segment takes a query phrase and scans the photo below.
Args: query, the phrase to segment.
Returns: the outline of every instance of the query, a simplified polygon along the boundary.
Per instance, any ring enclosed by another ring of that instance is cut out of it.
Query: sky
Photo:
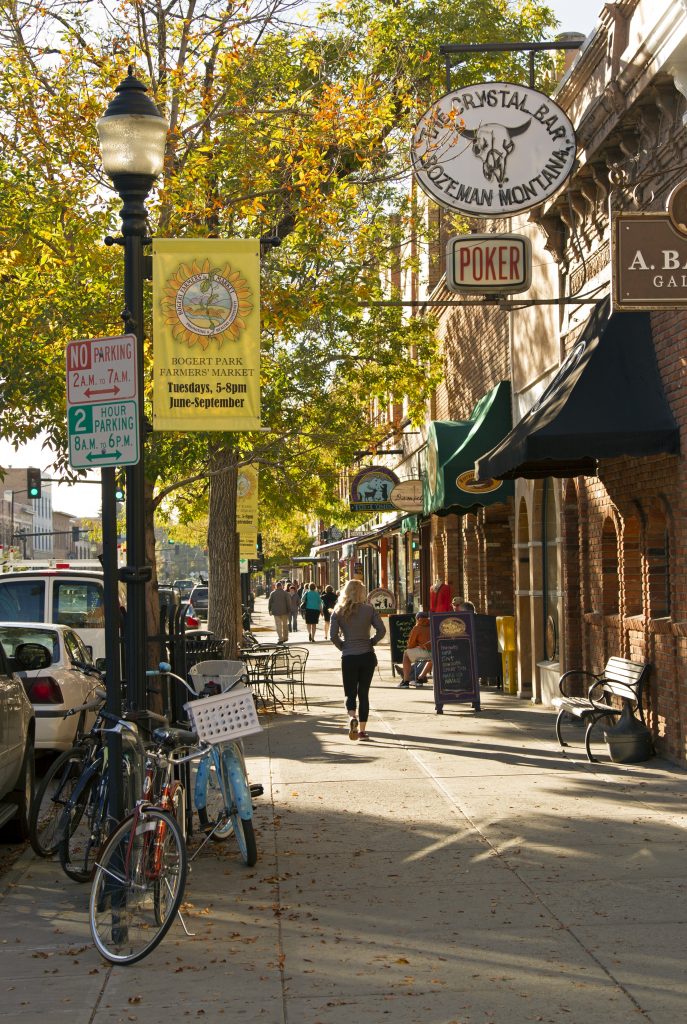
[[[72,485],[53,484],[53,509],[84,518],[92,518],[100,515],[100,488],[96,483]],[[548,4],[554,11],[560,23],[560,31],[565,32],[577,31],[588,35],[595,25],[605,0],[548,0]],[[40,468],[44,477],[54,477],[50,450],[42,447],[42,438],[15,451],[12,445],[0,440],[0,466],[5,468],[34,466]],[[99,479],[99,473],[92,473],[88,477],[95,482]]]
[[[553,9],[560,23],[560,32],[580,32],[588,35],[593,28],[604,5],[604,0],[546,0],[548,6]]]

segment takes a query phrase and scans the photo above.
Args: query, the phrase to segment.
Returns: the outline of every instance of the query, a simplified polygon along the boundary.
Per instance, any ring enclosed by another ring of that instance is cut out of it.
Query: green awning
[[[418,532],[418,515],[412,515],[403,518],[401,523],[400,532],[403,534],[410,532]]]
[[[450,513],[463,514],[481,507],[505,501],[515,491],[512,482],[493,480],[477,482],[474,477],[475,460],[497,445],[512,429],[512,418],[510,382],[504,380],[480,399],[476,405],[468,421],[434,421],[430,423],[427,442],[427,470],[423,483],[424,514],[446,515]]]

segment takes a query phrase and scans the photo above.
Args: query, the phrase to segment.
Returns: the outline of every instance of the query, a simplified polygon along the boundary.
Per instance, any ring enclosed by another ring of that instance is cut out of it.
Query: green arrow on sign
[[[122,453],[118,451],[113,452],[89,453],[86,457],[88,461],[100,460],[101,459],[117,458],[117,459],[121,457]]]

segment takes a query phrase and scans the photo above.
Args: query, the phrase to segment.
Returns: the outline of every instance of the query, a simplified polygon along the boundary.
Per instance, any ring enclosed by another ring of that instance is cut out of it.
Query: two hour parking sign
[[[66,350],[67,372],[67,405],[70,457],[70,464],[76,468],[131,465],[138,463],[140,456],[136,339],[132,334],[116,337],[78,340],[68,343]]]

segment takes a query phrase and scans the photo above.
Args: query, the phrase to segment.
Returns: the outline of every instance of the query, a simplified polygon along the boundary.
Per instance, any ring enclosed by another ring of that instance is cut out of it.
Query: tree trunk
[[[227,657],[236,657],[241,635],[241,597],[238,535],[236,529],[236,510],[238,463],[238,454],[230,444],[220,436],[209,442],[210,487],[208,531],[208,577],[209,597],[208,628],[219,637],[227,639]]]

